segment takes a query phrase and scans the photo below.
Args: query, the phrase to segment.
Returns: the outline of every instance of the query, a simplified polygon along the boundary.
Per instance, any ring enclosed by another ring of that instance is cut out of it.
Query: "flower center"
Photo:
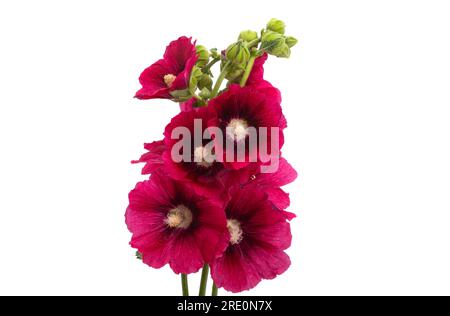
[[[187,208],[187,207],[183,205],[179,205],[179,206],[169,211],[165,220],[165,222],[170,228],[174,228],[187,229],[191,224],[193,220],[193,216],[191,210]]]
[[[249,134],[248,129],[248,124],[245,120],[241,119],[232,119],[229,123],[226,129],[226,132],[229,137],[234,140],[238,142],[244,140],[248,135]]]
[[[168,74],[164,76],[164,81],[166,85],[170,88],[173,84],[176,78],[176,76],[172,74]]]
[[[194,160],[197,164],[198,165],[205,168],[208,168],[212,166],[214,161],[214,156],[211,152],[211,151],[206,148],[202,146],[200,146],[194,149]]]
[[[227,227],[230,234],[230,242],[232,245],[236,245],[240,243],[242,241],[243,237],[243,231],[242,231],[240,223],[236,220],[234,219],[229,219],[231,220],[227,220]]]

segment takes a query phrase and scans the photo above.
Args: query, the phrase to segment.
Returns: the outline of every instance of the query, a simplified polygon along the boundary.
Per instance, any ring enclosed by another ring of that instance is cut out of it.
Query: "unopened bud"
[[[216,58],[218,58],[222,55],[218,52],[217,48],[214,48],[210,50],[211,56],[211,57],[215,59]]]
[[[277,46],[272,49],[271,54],[277,57],[284,58],[289,58],[291,54],[291,51],[289,46],[284,42],[284,43]]]
[[[212,88],[213,82],[212,78],[208,75],[204,74],[200,79],[198,82],[198,88],[201,90],[205,88],[209,89],[210,91]]]
[[[246,42],[251,42],[257,39],[258,39],[258,33],[254,31],[250,30],[245,31],[241,32],[239,36],[239,40],[242,40]]]
[[[197,64],[201,67],[203,67],[207,65],[209,61],[210,55],[210,54],[206,47],[199,45],[197,47],[196,45],[196,50],[198,57],[198,59]]]
[[[280,20],[276,19],[272,19],[268,22],[267,27],[267,29],[274,32],[281,34],[285,34],[285,28],[286,26],[284,22]]]
[[[291,48],[295,46],[298,42],[299,41],[295,38],[291,36],[290,36],[286,38],[286,44]]]
[[[270,31],[266,31],[262,36],[262,47],[265,49],[270,49],[275,46],[280,44],[280,43],[284,42],[284,36],[276,32]]]
[[[205,100],[210,98],[211,94],[211,90],[205,87],[206,88],[203,88],[199,94],[199,95],[202,99],[206,99]]]
[[[286,38],[282,35],[278,33],[272,31],[268,31],[263,34],[262,39],[262,48],[267,52],[272,55],[279,57],[286,58],[290,57],[291,52],[289,47],[286,42]]]
[[[233,44],[229,46],[226,52],[226,59],[232,63],[235,66],[245,67],[245,66],[248,62],[250,58],[250,52],[249,50],[243,41],[237,41],[239,42]]]

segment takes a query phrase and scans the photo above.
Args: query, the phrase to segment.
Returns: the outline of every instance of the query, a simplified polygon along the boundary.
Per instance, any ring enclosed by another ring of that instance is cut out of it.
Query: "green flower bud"
[[[267,52],[272,55],[283,58],[287,58],[290,57],[291,51],[289,46],[286,42],[286,37],[278,33],[272,31],[268,31],[263,34],[262,39],[262,48]]]
[[[205,88],[202,89],[199,95],[202,99],[206,99],[205,100],[210,98],[211,94],[211,90],[205,87]]]
[[[198,56],[198,60],[197,64],[201,67],[203,67],[207,65],[209,61],[210,55],[210,54],[206,47],[199,45],[197,46],[196,47],[196,51]]]
[[[283,40],[283,44],[281,44],[273,48],[271,52],[272,55],[282,58],[289,58],[291,54],[291,51],[289,46]]]
[[[263,33],[262,38],[262,47],[265,49],[270,49],[275,46],[276,46],[285,41],[285,37],[282,35],[276,32],[271,31],[267,31]]]
[[[233,44],[229,46],[226,52],[226,57],[228,61],[231,61],[232,65],[238,67],[245,67],[245,66],[248,62],[251,56],[250,57],[250,52],[248,48],[243,41],[237,41],[239,42]]]
[[[274,32],[281,34],[285,34],[285,30],[286,26],[284,22],[280,20],[276,19],[272,19],[268,22],[267,27],[267,29]]]
[[[285,39],[284,36],[278,33],[272,31],[268,31],[263,33],[262,38],[262,48],[268,52],[270,53],[274,48],[285,43]]]
[[[211,56],[211,57],[215,59],[221,57],[221,54],[219,53],[217,48],[214,48],[210,50]]]
[[[291,36],[290,36],[286,38],[286,43],[289,47],[290,48],[294,47],[298,42],[299,41],[295,38]]]
[[[226,77],[229,81],[235,82],[242,76],[245,71],[247,64],[250,59],[251,55],[249,48],[246,46],[248,45],[241,40],[236,43],[230,45],[225,54],[226,59],[222,61],[222,68],[225,64],[229,63],[228,70]]]
[[[239,40],[242,40],[246,42],[251,42],[257,39],[258,39],[258,33],[254,31],[250,30],[245,31],[241,32],[239,36]]]
[[[204,74],[200,79],[198,82],[198,87],[201,91],[202,90],[205,88],[212,90],[213,81],[211,77],[208,75]]]

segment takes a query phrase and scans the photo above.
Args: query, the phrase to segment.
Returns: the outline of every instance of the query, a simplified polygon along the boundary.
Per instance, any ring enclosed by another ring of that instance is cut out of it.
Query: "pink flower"
[[[141,99],[154,99],[158,98],[167,99],[172,99],[173,97],[171,93],[175,91],[184,90],[188,88],[192,70],[198,59],[195,46],[191,41],[191,38],[181,37],[178,40],[171,42],[167,48],[163,58],[144,70],[139,79],[142,87],[136,94],[136,98]]]
[[[215,260],[211,266],[211,275],[217,286],[229,291],[236,293],[254,288],[262,279],[272,279],[286,271],[290,265],[290,260],[284,250],[290,247],[292,237],[290,227],[284,215],[273,207],[272,203],[268,201],[267,196],[259,188],[236,189],[231,200],[226,207],[227,225],[229,233],[227,237],[229,244],[223,255]]]
[[[217,126],[221,129],[225,137],[222,141],[223,145],[227,143],[227,139],[235,143],[234,156],[233,162],[226,158],[233,155],[226,152],[230,150],[229,145],[224,152],[220,152],[220,146],[217,147],[217,155],[223,155],[223,160],[226,167],[235,170],[243,168],[249,165],[251,157],[257,158],[260,162],[263,156],[269,156],[275,154],[272,150],[272,144],[276,144],[276,150],[280,150],[284,143],[283,129],[287,126],[281,107],[281,93],[267,82],[263,84],[255,86],[247,86],[243,88],[238,85],[231,85],[228,90],[212,100],[207,108],[212,118],[208,123],[211,127]],[[261,142],[257,142],[257,146],[254,147],[252,152],[249,144],[250,128],[254,128],[258,136],[258,141],[261,137],[266,146],[264,153],[260,146]],[[245,162],[238,162],[237,151],[237,144],[243,142],[246,149]],[[278,138],[274,139],[271,134],[272,128],[278,128]],[[266,128],[267,132],[267,136],[264,140],[259,132],[261,128]]]
[[[176,274],[183,273],[188,274],[197,272],[204,264],[210,262],[223,253],[227,245],[223,237],[226,230],[226,220],[222,206],[213,200],[198,196],[187,187],[167,178],[164,174],[154,173],[149,181],[138,183],[136,187],[129,195],[129,204],[126,214],[126,224],[133,235],[130,245],[142,254],[144,263],[158,269],[168,264]]]
[[[221,180],[221,176],[224,170],[223,164],[214,160],[212,154],[206,151],[206,146],[213,141],[202,138],[203,134],[208,127],[207,123],[211,118],[211,112],[206,110],[208,108],[201,108],[196,111],[182,112],[173,118],[165,130],[164,136],[164,140],[167,150],[164,152],[163,157],[165,168],[169,176],[179,181],[187,182],[187,185],[197,192],[198,194],[212,196],[218,196],[223,193],[224,188]],[[186,160],[179,162],[174,161],[172,154],[174,147],[178,145],[183,137],[179,139],[173,138],[173,132],[178,129],[182,128],[190,132],[190,139],[187,139],[186,145],[190,146],[190,151]],[[201,124],[199,131],[201,134],[199,139],[203,142],[197,145],[194,140],[195,134],[195,120]]]

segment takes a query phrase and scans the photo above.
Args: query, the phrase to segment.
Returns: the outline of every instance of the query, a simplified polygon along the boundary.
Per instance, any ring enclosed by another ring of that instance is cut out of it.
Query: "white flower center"
[[[215,158],[211,151],[206,148],[202,146],[200,146],[194,149],[194,160],[197,164],[198,165],[205,168],[208,168],[212,166]]]
[[[242,231],[240,223],[236,220],[234,219],[229,219],[231,220],[227,220],[227,227],[230,234],[230,242],[232,245],[236,245],[240,243],[242,241],[243,237],[243,231]]]
[[[174,228],[187,229],[191,224],[193,220],[193,216],[191,210],[189,209],[185,206],[181,205],[169,211],[165,220],[165,222],[170,228]]]
[[[175,82],[176,76],[172,74],[168,74],[164,76],[164,81],[166,85],[170,88],[173,84],[174,80]]]
[[[244,140],[248,135],[249,134],[248,129],[248,124],[245,120],[241,119],[232,119],[228,125],[226,129],[226,132],[229,137],[237,142]]]

